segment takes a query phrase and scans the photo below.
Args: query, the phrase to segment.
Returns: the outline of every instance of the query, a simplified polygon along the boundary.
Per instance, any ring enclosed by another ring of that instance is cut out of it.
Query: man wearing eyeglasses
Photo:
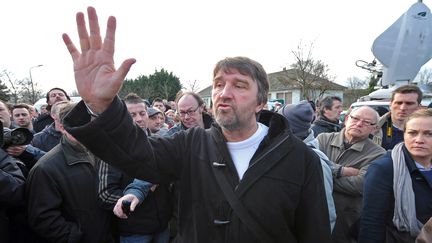
[[[213,121],[212,117],[205,112],[204,111],[204,106],[205,104],[201,97],[196,93],[188,91],[185,92],[181,91],[176,95],[175,103],[177,104],[176,110],[180,117],[181,122],[172,127],[164,136],[170,137],[179,132],[195,127],[200,127],[206,129],[210,128]],[[178,204],[174,203],[173,213],[173,217],[170,223],[170,234],[171,238],[176,237],[177,231],[178,209],[177,205]],[[129,187],[141,191],[142,195],[146,194],[147,187],[145,183],[135,180]],[[173,195],[175,198],[175,203],[179,200],[178,182],[172,184]],[[138,197],[134,195],[127,195],[126,197],[131,199],[132,203],[131,205],[135,205],[139,203]],[[119,217],[125,217],[124,212],[121,212]]]
[[[346,126],[340,132],[328,133],[323,133],[318,135],[319,149],[323,152],[336,164],[333,170],[333,177],[334,181],[333,194],[336,210],[337,219],[333,234],[333,243],[339,243],[356,242],[355,238],[349,233],[358,228],[356,224],[360,216],[362,205],[363,182],[367,169],[372,161],[384,154],[385,150],[375,143],[369,138],[369,134],[376,130],[379,117],[378,113],[374,109],[367,106],[362,106],[352,110],[346,121]]]
[[[167,135],[170,136],[182,130],[186,130],[193,127],[199,127],[207,129],[209,128],[213,122],[213,120],[210,115],[204,112],[204,107],[205,103],[199,95],[193,92],[184,92],[180,91],[177,95],[175,102],[177,106],[176,112],[178,113],[180,117],[181,123],[177,124],[168,131]]]

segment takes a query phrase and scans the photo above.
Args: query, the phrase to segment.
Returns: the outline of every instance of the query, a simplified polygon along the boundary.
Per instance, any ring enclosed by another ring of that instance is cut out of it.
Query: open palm
[[[117,71],[114,65],[114,59],[116,20],[113,16],[109,17],[107,25],[106,35],[103,42],[100,34],[100,30],[96,10],[92,7],[87,8],[90,31],[90,36],[87,30],[83,12],[77,13],[76,19],[77,23],[78,33],[80,41],[81,52],[80,53],[67,34],[63,34],[63,39],[74,62],[74,72],[77,89],[81,97],[92,110],[99,113],[104,111],[109,105],[120,89],[123,81],[130,68],[136,59],[128,59],[124,61]]]

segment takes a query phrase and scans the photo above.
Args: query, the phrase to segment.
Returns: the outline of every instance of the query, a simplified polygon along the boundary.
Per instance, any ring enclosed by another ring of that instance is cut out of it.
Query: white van
[[[357,107],[364,106],[368,106],[376,110],[379,114],[381,116],[389,111],[390,111],[390,101],[373,100],[371,101],[363,101],[355,102],[350,105],[350,110],[351,110]]]
[[[46,99],[45,97],[38,100],[38,101],[33,104],[33,106],[38,110],[36,111],[40,111],[40,107],[44,104],[46,104]],[[81,99],[81,97],[79,96],[71,96],[70,98],[72,102],[76,103],[80,101]]]

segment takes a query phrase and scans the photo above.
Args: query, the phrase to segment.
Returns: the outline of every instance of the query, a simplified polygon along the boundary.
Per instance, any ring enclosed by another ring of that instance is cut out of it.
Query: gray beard
[[[228,122],[225,121],[221,119],[218,115],[221,115],[219,114],[216,115],[216,120],[217,124],[223,128],[224,129],[230,131],[238,130],[240,127],[240,123],[239,125],[238,119],[235,115],[233,119]]]

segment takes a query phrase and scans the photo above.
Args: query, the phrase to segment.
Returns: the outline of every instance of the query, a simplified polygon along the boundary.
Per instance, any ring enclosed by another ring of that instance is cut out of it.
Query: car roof
[[[390,101],[362,101],[358,102],[355,102],[350,105],[350,108],[361,106],[366,106],[364,105],[371,106],[383,106],[388,107],[390,105]]]
[[[40,111],[40,107],[44,104],[46,104],[46,98],[42,98],[40,99],[32,105],[38,110],[39,111]],[[71,101],[75,103],[80,101],[81,99],[81,97],[77,96],[70,96]]]

